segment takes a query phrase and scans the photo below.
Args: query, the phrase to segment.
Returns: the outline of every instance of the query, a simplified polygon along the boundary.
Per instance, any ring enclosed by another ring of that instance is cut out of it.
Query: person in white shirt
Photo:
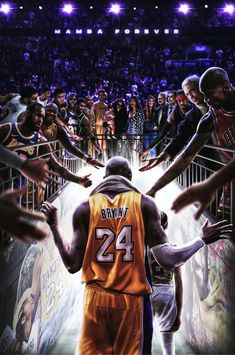
[[[37,103],[38,97],[37,89],[31,86],[24,86],[20,92],[20,94],[15,96],[8,101],[6,102],[5,109],[4,109],[0,119],[0,124],[7,123],[13,123],[17,122],[17,118],[21,113],[26,111],[28,105],[33,103]]]

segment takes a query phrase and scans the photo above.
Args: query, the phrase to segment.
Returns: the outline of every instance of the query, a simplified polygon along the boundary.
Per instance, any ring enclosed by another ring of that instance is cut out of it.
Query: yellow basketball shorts
[[[102,289],[89,286],[85,289],[84,308],[84,318],[76,354],[96,355],[99,354],[133,354],[137,355],[141,354],[143,337],[143,297],[109,291]]]

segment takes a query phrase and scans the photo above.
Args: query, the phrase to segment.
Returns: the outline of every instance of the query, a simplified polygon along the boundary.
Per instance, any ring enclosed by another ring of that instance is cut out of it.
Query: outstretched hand
[[[92,174],[86,174],[88,175],[78,177],[78,183],[86,188],[92,185],[92,182],[90,178],[89,180],[89,176]]]
[[[40,228],[36,226],[36,222],[41,221],[45,221],[45,218],[43,214],[36,212],[32,212],[18,206],[16,200],[24,194],[27,190],[27,188],[17,190],[9,190],[5,192],[0,195],[0,213],[1,217],[0,222],[0,229],[1,229],[8,233],[13,234],[14,238],[15,238],[25,243],[28,243],[36,240],[39,241],[43,240],[47,236],[45,232]]]
[[[87,160],[87,164],[88,164],[96,168],[96,169],[103,168],[104,166],[104,164],[100,163],[98,160],[91,158]]]
[[[140,168],[139,167],[139,171],[141,171],[141,172],[149,170],[153,168],[163,162],[165,160],[162,158],[157,156],[157,157],[152,158],[144,160],[143,158],[142,160],[143,162],[147,162],[148,163],[144,166]]]
[[[227,220],[223,220],[211,225],[207,225],[209,224],[208,218],[201,228],[202,234],[202,239],[205,243],[206,244],[210,244],[217,241],[221,239],[230,239],[230,237],[231,236],[227,235],[232,233],[232,224],[229,224]]]
[[[192,186],[188,188],[177,197],[173,203],[172,208],[175,212],[176,213],[177,213],[186,206],[195,202],[199,202],[200,206],[197,211],[195,215],[195,219],[198,220],[202,213],[205,208],[213,201],[215,194],[215,192],[210,192],[210,191],[207,186],[204,182],[200,183],[194,184]]]

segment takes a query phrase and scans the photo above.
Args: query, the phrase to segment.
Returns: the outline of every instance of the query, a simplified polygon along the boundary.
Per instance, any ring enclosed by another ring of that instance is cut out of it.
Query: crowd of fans
[[[84,97],[89,94],[94,95],[99,88],[104,88],[108,95],[110,102],[119,97],[125,97],[131,91],[134,84],[137,90],[145,100],[148,95],[154,95],[158,92],[167,90],[178,89],[183,79],[193,73],[199,75],[208,67],[216,65],[228,68],[232,78],[234,77],[234,49],[229,45],[205,46],[206,53],[195,52],[195,44],[186,44],[183,40],[171,41],[161,45],[153,37],[146,42],[145,38],[138,39],[129,37],[121,37],[107,39],[94,37],[78,40],[59,37],[54,38],[36,37],[20,37],[16,40],[10,41],[6,37],[1,37],[2,59],[0,91],[3,94],[9,92],[18,92],[23,85],[31,85],[37,87],[40,92],[45,86],[49,86],[52,92],[57,87],[64,87],[67,92],[76,92],[79,96]]]

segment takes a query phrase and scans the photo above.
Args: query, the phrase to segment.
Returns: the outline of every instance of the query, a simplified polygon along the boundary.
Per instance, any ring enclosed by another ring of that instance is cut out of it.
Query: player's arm
[[[172,164],[156,182],[147,193],[149,195],[154,197],[156,192],[164,187],[171,182],[181,174],[189,165],[192,162],[198,151],[200,151],[206,143],[210,136],[210,131],[205,133],[197,133],[193,136],[191,140],[187,146],[176,158]]]
[[[190,204],[195,202],[199,202],[200,206],[197,211],[195,215],[195,219],[199,218],[203,211],[214,199],[216,191],[219,187],[227,183],[235,177],[235,157],[229,164],[218,171],[212,175],[206,180],[202,182],[193,185],[181,193],[176,199],[173,203],[172,209],[177,213],[183,208]]]
[[[89,221],[89,202],[87,201],[78,206],[73,216],[73,235],[71,243],[68,243],[65,238],[62,234],[59,224],[58,216],[58,212],[55,206],[46,202],[42,206],[41,211],[46,215],[48,223],[51,229],[54,239],[54,240],[62,259],[65,266],[70,273],[75,273],[81,269],[85,252],[87,241]]]
[[[67,134],[65,130],[62,126],[58,125],[58,139],[61,143],[64,148],[70,153],[79,158],[83,160],[85,158],[85,154],[79,149],[72,144],[71,143]]]
[[[182,265],[193,255],[202,247],[203,247],[205,243],[208,244],[220,239],[221,231],[217,230],[217,234],[210,235],[204,236],[201,238],[196,238],[191,241],[180,246],[171,246],[165,233],[161,225],[159,209],[156,206],[155,201],[150,197],[143,195],[141,204],[144,221],[145,229],[145,238],[148,245],[154,257],[161,266],[167,269],[171,269]]]
[[[91,186],[92,182],[89,178],[90,174],[83,176],[78,176],[74,174],[69,170],[60,164],[56,158],[52,153],[52,152],[51,148],[49,144],[45,144],[43,147],[43,151],[48,154],[50,158],[49,163],[53,171],[54,171],[60,175],[58,176],[60,176],[69,181],[80,184],[85,187],[87,187]],[[47,140],[43,137],[42,136],[40,140],[46,142]]]
[[[88,164],[98,169],[100,167],[104,167],[104,165],[83,152],[70,142],[69,138],[66,132],[62,127],[58,126],[58,138],[62,145],[68,152],[81,159]]]

